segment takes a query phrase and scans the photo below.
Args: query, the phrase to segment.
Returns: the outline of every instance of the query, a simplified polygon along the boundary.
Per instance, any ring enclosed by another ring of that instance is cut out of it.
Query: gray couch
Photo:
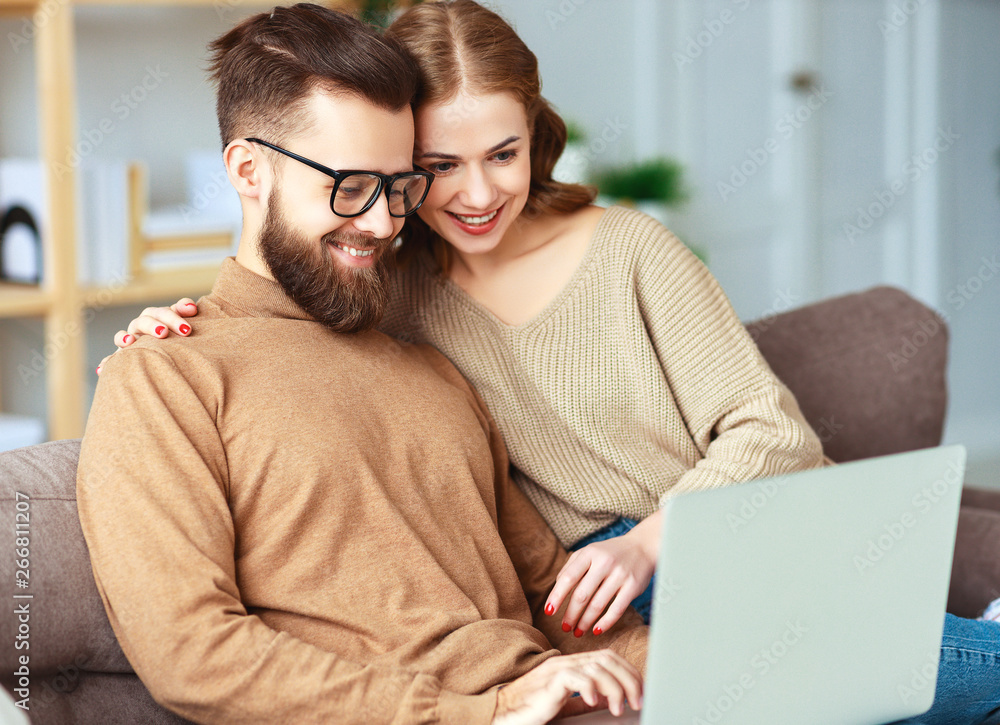
[[[75,503],[75,474],[80,442],[68,439],[0,454],[0,531],[14,531],[15,492],[30,497],[30,589],[15,590],[14,558],[9,552],[0,558],[0,576],[9,593],[0,623],[0,680],[11,691],[18,652],[13,645],[19,624],[11,614],[12,594],[30,592],[30,636],[31,722],[36,723],[114,725],[186,722],[158,706],[135,675],[114,638],[93,580]],[[932,311],[898,290],[884,287],[825,301],[747,325],[770,364],[796,395],[805,414],[823,440],[827,454],[838,462],[938,445],[942,433],[946,403],[947,331],[943,321]],[[948,610],[963,616],[975,616],[1000,590],[1000,493],[968,490],[964,494]]]

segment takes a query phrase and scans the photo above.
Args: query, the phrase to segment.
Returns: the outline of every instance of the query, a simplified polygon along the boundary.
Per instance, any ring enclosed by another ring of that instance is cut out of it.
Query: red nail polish
[[[554,613],[555,609],[553,605],[550,603],[546,605],[545,610],[545,614],[550,616]]]
[[[182,324],[179,328],[180,332],[184,335],[188,335],[190,332],[191,328],[186,324]]]
[[[603,629],[598,626],[594,626],[593,632],[594,636],[599,636],[603,633]]]
[[[163,334],[165,330],[165,326],[159,326],[155,328],[154,333],[158,336]]]
[[[562,625],[562,630],[567,633],[571,631],[572,627],[568,624],[564,622]]]
[[[578,628],[574,630],[574,636],[578,638],[583,637],[581,636],[585,633],[580,629]]]
[[[131,343],[133,339],[131,335],[127,333],[127,335],[123,337],[123,344],[131,344]]]
[[[185,303],[185,306],[188,307],[192,307],[192,308],[196,307],[196,304],[194,303],[188,302],[190,303]]]
[[[96,373],[99,375],[100,374],[101,366],[98,366],[96,369]]]

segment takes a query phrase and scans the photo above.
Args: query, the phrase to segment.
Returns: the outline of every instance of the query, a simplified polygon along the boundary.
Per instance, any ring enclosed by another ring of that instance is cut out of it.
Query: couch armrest
[[[948,333],[946,323],[938,314],[899,289],[878,286],[865,292],[841,296],[750,323],[746,326],[775,373],[794,393],[805,416],[822,439],[826,455],[839,462],[935,446],[941,442],[947,399],[945,372],[947,361]]]
[[[80,440],[62,440],[0,453],[0,529],[7,532],[15,531],[15,492],[27,495],[30,575],[29,588],[13,592],[33,595],[30,600],[10,600],[10,607],[26,601],[29,605],[29,650],[16,650],[13,645],[19,624],[15,616],[0,617],[0,639],[9,644],[0,648],[0,680],[7,683],[13,675],[19,654],[29,654],[32,678],[64,671],[87,671],[128,674],[133,671],[117,642],[97,591],[78,515],[75,482]],[[15,559],[9,552],[0,558],[0,577],[13,590]]]

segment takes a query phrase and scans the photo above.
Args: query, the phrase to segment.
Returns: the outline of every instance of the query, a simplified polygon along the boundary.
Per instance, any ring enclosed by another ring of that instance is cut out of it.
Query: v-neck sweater
[[[490,723],[500,687],[558,653],[610,647],[643,669],[647,631],[633,610],[601,638],[562,632],[560,615],[543,615],[544,602],[567,556],[553,533],[509,476],[504,443],[476,392],[441,354],[427,345],[402,344],[378,332],[338,335],[313,320],[276,285],[228,259],[210,295],[199,301],[199,325],[190,338],[143,339],[106,362],[81,447],[77,503],[97,585],[122,650],[157,701],[192,721],[208,723]]]
[[[672,496],[824,465],[820,441],[806,422],[792,394],[771,371],[714,277],[680,240],[652,218],[633,210],[613,206],[603,213],[580,264],[565,286],[539,313],[523,324],[509,326],[443,274],[429,252],[416,253],[410,264],[397,270],[392,300],[380,329],[397,338],[434,345],[456,365],[484,399],[508,446],[515,480],[567,547],[622,516],[639,520],[652,514]]]

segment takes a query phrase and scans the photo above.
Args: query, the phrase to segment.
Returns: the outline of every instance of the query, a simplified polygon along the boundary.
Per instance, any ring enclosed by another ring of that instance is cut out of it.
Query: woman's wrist
[[[631,539],[633,543],[639,547],[651,565],[655,566],[658,557],[662,515],[662,511],[658,511],[637,524],[626,536]]]

